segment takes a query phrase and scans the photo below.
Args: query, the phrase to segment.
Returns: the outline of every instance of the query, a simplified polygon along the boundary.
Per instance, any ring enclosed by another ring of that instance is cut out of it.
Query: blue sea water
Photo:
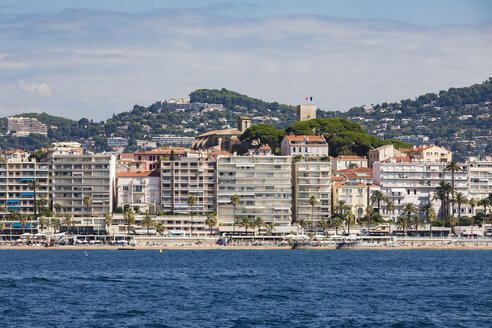
[[[492,327],[492,251],[386,250],[165,250],[161,253],[157,250],[116,251],[108,250],[87,250],[87,257],[83,250],[2,250],[0,254],[0,327]]]

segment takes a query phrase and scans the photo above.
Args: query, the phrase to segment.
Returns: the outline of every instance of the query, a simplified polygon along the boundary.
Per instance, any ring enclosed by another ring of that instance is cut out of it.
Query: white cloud
[[[33,95],[50,96],[52,93],[51,89],[50,89],[46,83],[38,83],[34,82],[30,83],[27,83],[22,80],[21,79],[18,83],[18,87],[23,91]]]
[[[267,100],[297,105],[307,96],[312,96],[320,108],[345,110],[353,106],[410,98],[428,92],[478,83],[492,75],[492,26],[476,28],[457,26],[431,28],[381,21],[362,21],[334,20],[317,16],[281,16],[259,19],[215,16],[207,12],[180,10],[168,10],[144,14],[121,14],[72,10],[49,16],[21,17],[2,30],[9,36],[0,56],[0,97],[5,108],[40,108],[51,113],[75,118],[86,117],[100,120],[110,117],[112,113],[127,110],[135,104],[147,105],[162,98],[185,96],[196,88],[226,88]],[[56,90],[56,97],[25,97],[6,91],[11,84],[17,84],[19,91],[34,95],[52,95],[51,89]]]

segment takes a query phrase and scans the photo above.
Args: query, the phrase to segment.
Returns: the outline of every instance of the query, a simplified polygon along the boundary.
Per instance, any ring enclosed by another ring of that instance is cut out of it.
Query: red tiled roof
[[[341,173],[358,172],[372,172],[373,170],[374,169],[363,167],[355,167],[357,168],[352,168],[340,170],[335,171],[335,173]]]
[[[271,147],[268,145],[263,145],[257,149],[261,150],[271,150]]]
[[[331,179],[331,181],[345,181],[346,179],[345,177],[341,176],[340,177],[336,176],[332,176]]]
[[[290,141],[305,141],[310,142],[321,141],[325,141],[325,139],[321,136],[316,136],[302,135],[298,136],[292,135],[287,135],[286,138]]]
[[[363,178],[371,178],[373,177],[373,173],[371,171],[369,174],[369,171],[367,175],[358,175],[355,173],[345,173],[342,175],[350,179]]]
[[[339,187],[339,186],[356,187],[366,187],[367,185],[363,183],[359,183],[347,181],[342,181],[344,182],[335,182],[335,186]]]
[[[17,150],[10,150],[5,152],[5,154],[12,154],[17,152],[20,153],[24,153],[26,152],[20,149],[15,149]]]
[[[146,171],[142,172],[120,172],[116,174],[116,176],[117,178],[122,177],[144,177],[159,176],[159,172],[157,171]]]

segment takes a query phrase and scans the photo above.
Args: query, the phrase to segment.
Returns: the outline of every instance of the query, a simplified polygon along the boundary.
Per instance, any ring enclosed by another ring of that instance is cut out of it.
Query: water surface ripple
[[[396,327],[492,327],[492,251],[389,250],[321,250],[305,251],[275,250],[164,250],[162,254],[157,250],[127,251],[87,250],[87,257],[83,250],[2,250],[0,254],[0,326],[11,327]]]

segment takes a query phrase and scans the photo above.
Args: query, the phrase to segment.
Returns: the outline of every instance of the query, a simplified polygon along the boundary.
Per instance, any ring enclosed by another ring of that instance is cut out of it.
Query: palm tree
[[[113,219],[111,214],[110,213],[106,213],[105,215],[104,224],[107,229],[107,231],[109,231],[109,227],[112,225],[112,221]]]
[[[326,230],[329,226],[329,222],[327,220],[323,219],[321,219],[318,224],[318,226],[322,228],[325,235],[326,235]]]
[[[441,202],[441,218],[444,222],[445,221],[449,213],[448,205],[449,203],[449,194],[451,193],[451,189],[452,189],[451,185],[443,180],[441,180],[438,187],[436,187],[433,199],[440,200]]]
[[[407,217],[402,215],[398,217],[396,223],[397,227],[402,229],[404,235],[409,223]]]
[[[147,235],[149,235],[149,229],[154,226],[154,222],[150,214],[147,212],[145,215],[144,219],[141,220],[141,225],[143,228],[147,228]]]
[[[83,198],[83,204],[86,208],[87,210],[88,208],[91,213],[90,214],[91,219],[92,217],[92,209],[91,204],[92,206],[92,201],[91,197],[87,196]],[[86,233],[88,233],[88,221],[86,221],[86,225],[87,229]]]
[[[265,226],[265,222],[263,218],[261,217],[256,217],[255,222],[254,220],[254,225],[258,230],[258,234],[260,234],[260,232],[261,228]]]
[[[69,235],[70,234],[71,228],[74,224],[74,223],[70,214],[71,213],[65,213],[64,218],[64,220],[63,225],[67,227],[67,231]]]
[[[336,215],[334,217],[333,215],[329,222],[331,227],[336,229],[336,233],[338,236],[338,230],[343,224],[343,220],[340,216]]]
[[[456,192],[455,195],[455,200],[458,205],[458,221],[461,217],[461,206],[462,204],[466,204],[468,203],[468,199],[466,197],[464,193],[460,192]]]
[[[162,235],[164,232],[164,224],[162,222],[158,222],[156,226],[156,232],[160,235]]]
[[[391,235],[391,222],[394,222],[392,216],[394,209],[394,203],[393,201],[388,199],[386,202],[387,213],[388,211],[390,214],[389,232],[389,235]]]
[[[267,234],[271,235],[273,230],[275,230],[275,226],[274,223],[270,222],[266,222],[268,223],[264,223],[266,224],[264,225],[267,232]]]
[[[430,237],[432,237],[432,223],[437,219],[437,215],[433,207],[432,209],[432,206],[427,214],[427,222],[429,223],[430,229]]]
[[[5,229],[5,227],[4,223],[0,223],[0,234],[2,234]]]
[[[468,200],[468,204],[470,205],[472,211],[471,215],[473,216],[475,215],[474,210],[475,208],[478,204],[478,200],[472,197]]]
[[[193,225],[194,224],[193,217],[193,213],[192,211],[197,202],[196,197],[193,195],[189,195],[187,199],[187,204],[189,208],[189,214],[191,218],[190,227],[190,237],[191,237]]]
[[[435,214],[434,208],[433,210],[432,203],[430,202],[426,202],[426,203],[420,206],[420,210],[424,212],[425,214],[426,222],[430,224],[430,230],[433,230],[432,229],[432,225],[429,218],[431,212],[433,212]],[[432,232],[430,231],[430,236],[432,236]]]
[[[54,206],[55,212],[56,214],[60,213],[61,209],[62,211],[62,207],[59,203],[55,203]]]
[[[348,206],[344,200],[339,200],[336,206],[335,207],[335,213],[339,214],[342,220],[344,221],[346,220],[347,212],[350,212],[351,207],[349,205]],[[348,222],[348,233],[350,236],[350,219]]]
[[[410,226],[413,226],[415,229],[415,237],[417,237],[418,231],[418,227],[422,225],[422,221],[419,215],[417,214],[415,215],[413,215],[410,221]]]
[[[299,220],[300,227],[301,226],[303,228],[303,232],[304,234],[304,229],[310,226],[311,224],[311,220],[307,219],[303,219]]]
[[[416,205],[412,203],[407,203],[403,204],[403,212],[406,213],[407,217],[407,223],[410,224],[411,220],[411,218],[412,214],[416,212],[418,209]]]
[[[210,231],[210,235],[212,236],[213,229],[217,224],[218,222],[217,217],[217,213],[214,211],[208,215],[206,221],[205,219],[205,224],[209,227]]]
[[[451,193],[451,194],[453,197],[451,201],[452,203],[452,213],[454,213],[454,205],[455,185],[455,172],[462,172],[463,170],[458,164],[456,161],[452,161],[447,164],[448,165],[444,168],[443,172],[451,172],[452,176]]]
[[[254,230],[254,222],[251,217],[244,216],[241,218],[240,225],[241,226],[245,228],[246,235],[248,232],[248,228],[253,228]]]
[[[21,224],[23,230],[22,231],[24,234],[25,230],[25,226],[26,226],[28,221],[28,217],[26,216],[22,216],[20,220],[20,224]]]
[[[377,213],[381,214],[381,210],[380,212],[381,207],[380,206],[382,201],[387,201],[387,196],[382,193],[381,191],[377,190],[376,189],[370,199],[372,203],[377,202],[378,207],[377,208]]]
[[[231,196],[230,201],[230,205],[232,205],[234,210],[233,219],[233,225],[234,235],[235,233],[236,217],[236,209],[240,204],[240,199],[238,195],[236,194],[235,194]]]
[[[316,206],[317,200],[316,196],[314,196],[314,195],[309,198],[308,203],[311,207],[311,220],[313,223],[313,231],[314,229],[314,215],[313,213],[314,209],[315,204]]]
[[[35,178],[33,181],[29,182],[28,187],[29,189],[33,190],[34,202],[33,201],[34,212],[34,216],[37,221],[37,188],[38,190],[41,186],[37,180]]]
[[[372,220],[372,215],[374,214],[374,210],[372,206],[370,205],[369,204],[366,208],[367,226],[367,231],[369,232],[371,220]],[[378,212],[379,214],[379,209]]]
[[[44,226],[45,228],[47,224],[48,223],[46,219],[43,217],[39,217],[38,220],[38,227],[40,230],[44,230]]]
[[[50,225],[54,228],[55,234],[56,232],[56,231],[60,229],[61,225],[60,219],[56,218],[53,218],[51,221]]]
[[[128,227],[128,234],[130,234],[131,226],[135,224],[135,214],[133,210],[134,209],[129,208],[125,211],[124,216],[124,218],[126,223]]]
[[[478,206],[479,205],[483,206],[484,210],[484,214],[483,218],[482,227],[485,225],[485,222],[487,214],[487,207],[490,206],[491,203],[489,199],[487,198],[483,198],[478,202]]]

